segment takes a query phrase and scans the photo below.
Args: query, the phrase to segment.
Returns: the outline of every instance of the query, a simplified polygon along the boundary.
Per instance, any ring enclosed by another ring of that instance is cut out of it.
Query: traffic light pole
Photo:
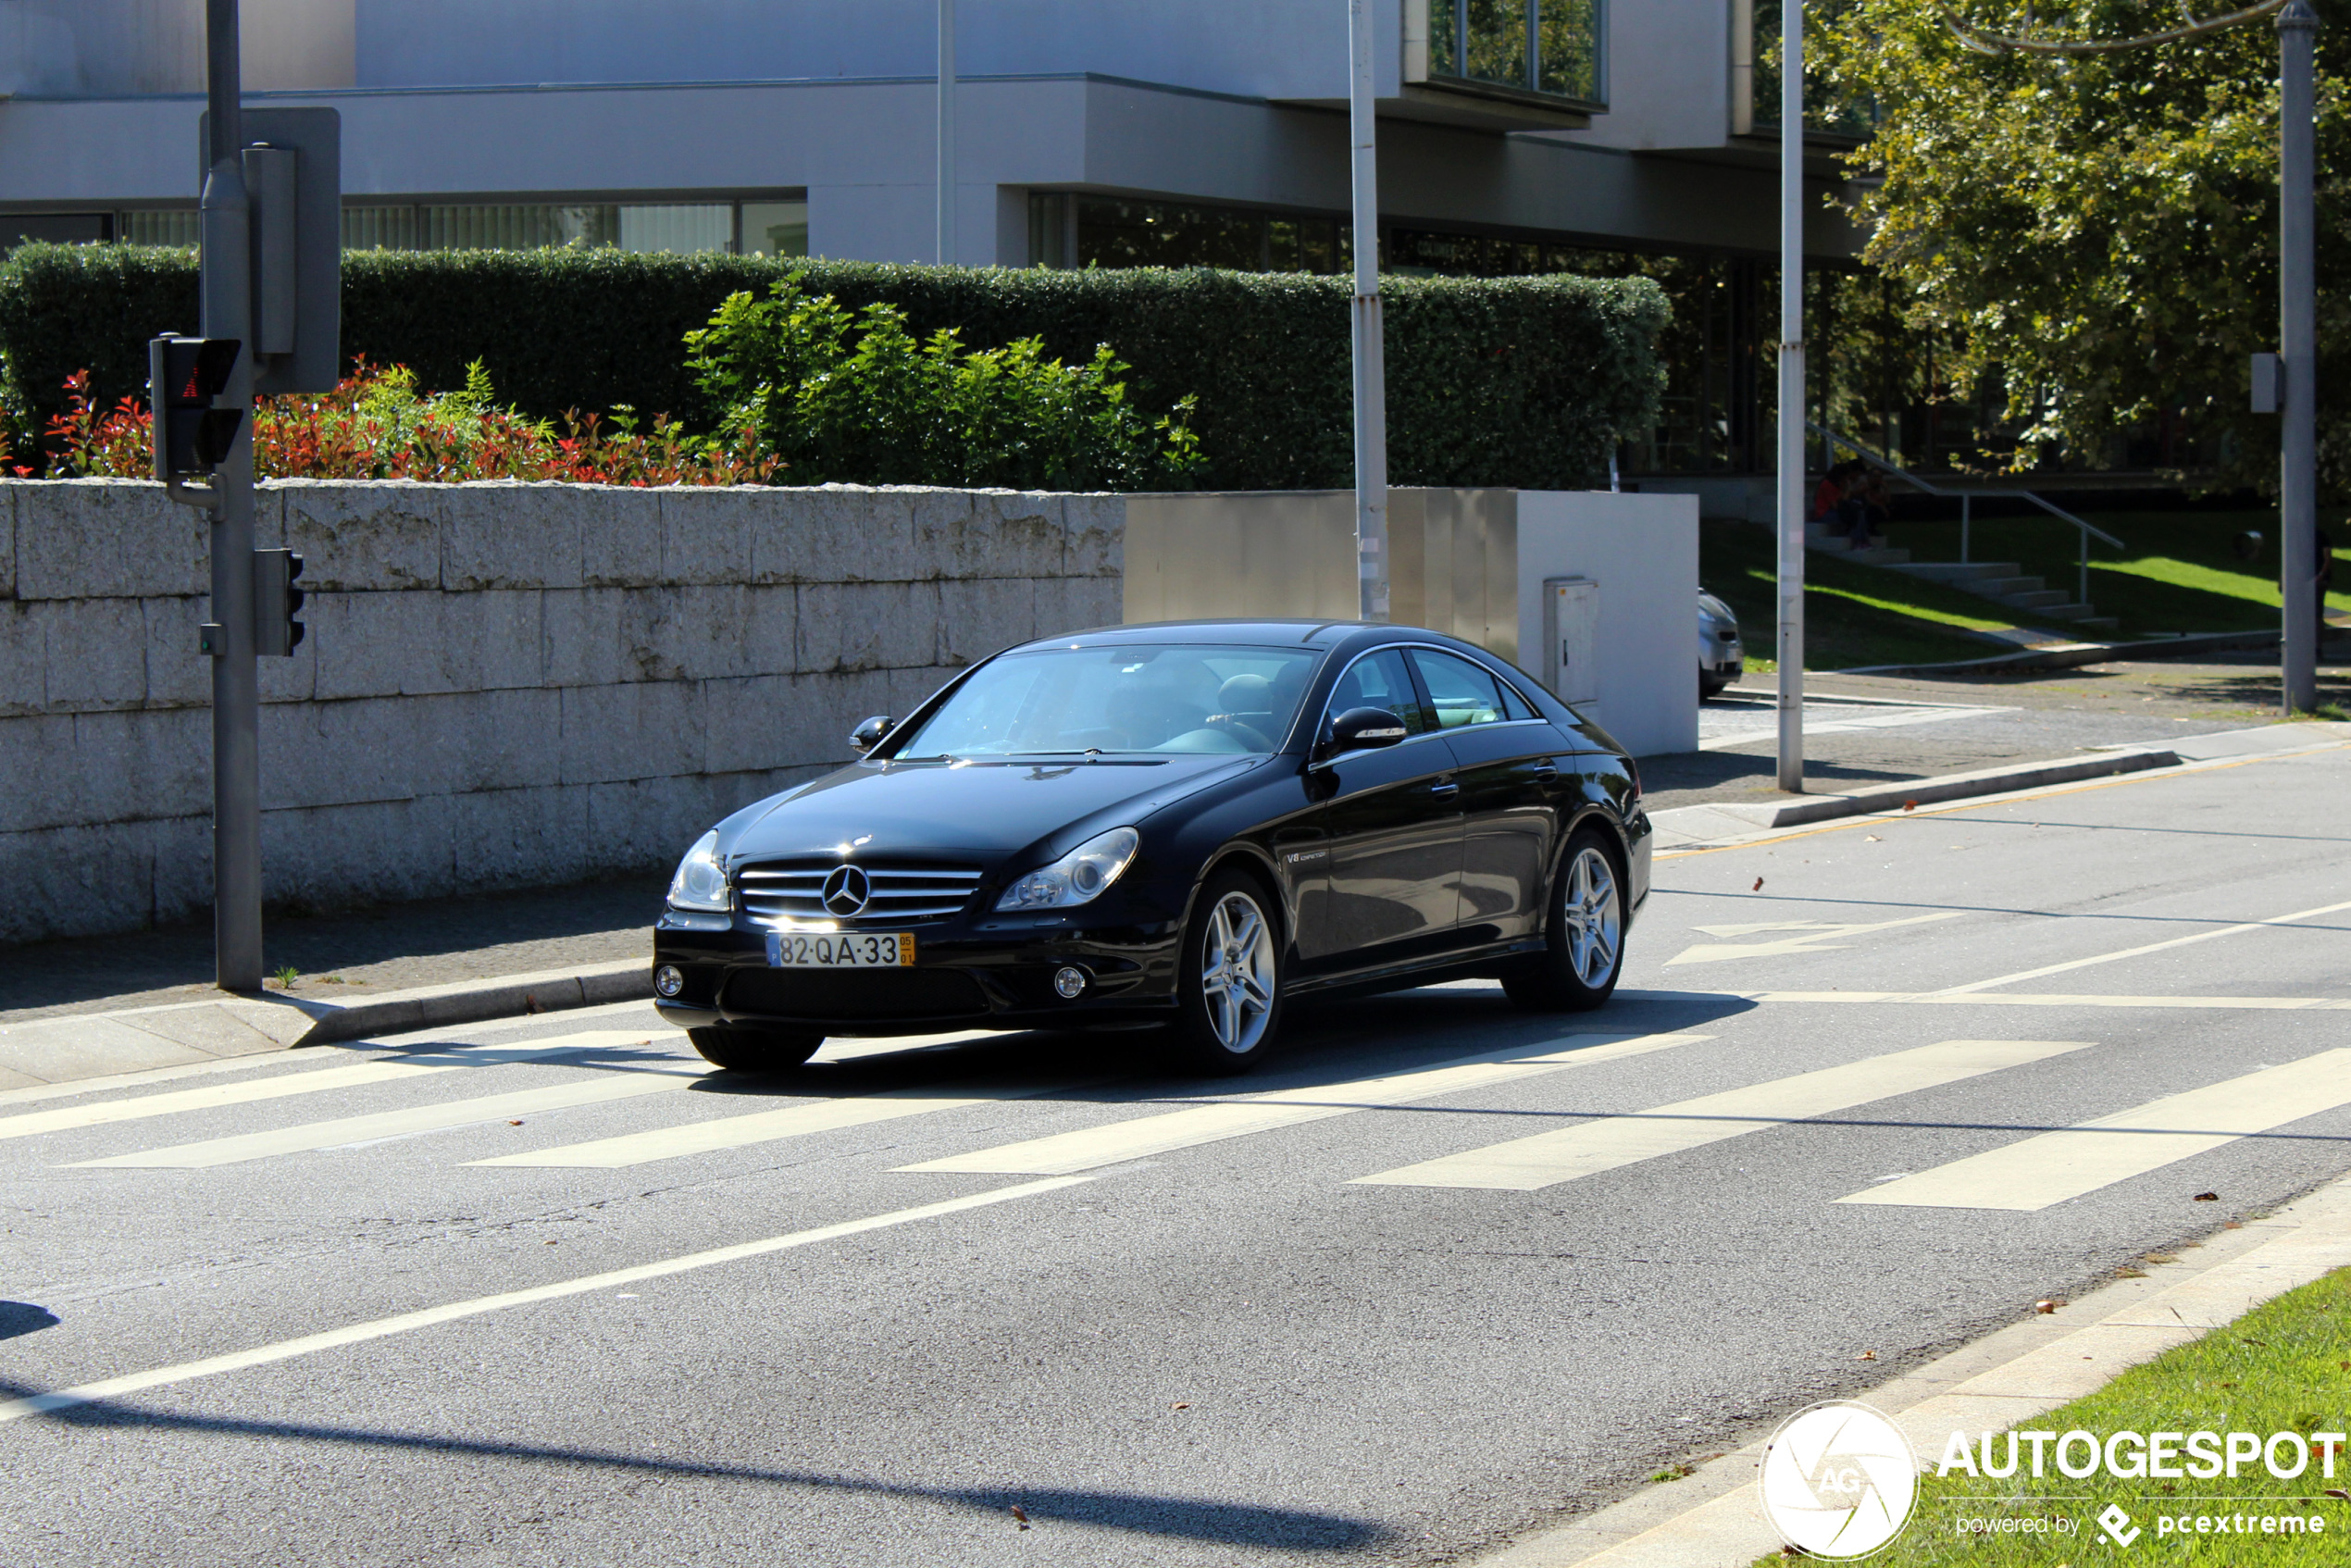
[[[201,205],[203,335],[243,344],[218,402],[247,412],[224,459],[214,470],[210,536],[214,790],[214,863],[217,986],[228,991],[258,991],[263,978],[258,783],[258,687],[255,636],[255,506],[251,418],[254,376],[250,209],[243,171],[238,0],[206,0],[208,140]]]

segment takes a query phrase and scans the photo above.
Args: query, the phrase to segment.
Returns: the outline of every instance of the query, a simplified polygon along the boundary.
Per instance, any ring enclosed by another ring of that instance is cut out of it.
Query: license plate
[[[846,968],[910,967],[914,964],[915,937],[911,933],[821,933],[770,931],[766,935],[767,964],[774,967]]]

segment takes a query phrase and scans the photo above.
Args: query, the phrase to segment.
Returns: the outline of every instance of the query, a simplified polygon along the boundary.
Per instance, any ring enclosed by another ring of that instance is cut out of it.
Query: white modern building
[[[936,260],[937,0],[243,0],[243,73],[252,102],[331,106],[342,112],[346,244],[404,248],[571,243],[913,261]],[[1668,411],[1641,466],[1653,471],[1740,473],[1769,467],[1770,292],[1777,238],[1775,8],[1733,0],[1375,0],[1384,262],[1392,268],[1484,273],[1644,270],[1665,280],[1678,305]],[[1344,264],[1348,0],[957,0],[954,262],[1017,266],[1173,264],[1335,271]],[[31,238],[187,243],[193,238],[205,0],[0,0],[0,244]],[[1820,135],[1808,251],[1827,262],[1849,255],[1854,238],[1828,205],[1837,138]]]

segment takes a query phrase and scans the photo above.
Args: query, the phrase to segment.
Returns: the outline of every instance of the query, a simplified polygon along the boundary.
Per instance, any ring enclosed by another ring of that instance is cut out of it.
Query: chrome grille
[[[765,863],[744,867],[736,874],[742,907],[753,918],[771,922],[826,922],[858,927],[882,927],[955,915],[968,903],[983,874],[979,870],[949,866],[893,866],[854,863],[870,881],[870,896],[861,915],[840,921],[822,905],[822,891],[827,877],[845,863],[836,858],[815,860]]]

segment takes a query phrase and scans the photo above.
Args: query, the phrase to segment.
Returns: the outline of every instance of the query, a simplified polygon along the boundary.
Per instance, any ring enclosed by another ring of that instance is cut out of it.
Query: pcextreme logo
[[[1764,1512],[1785,1542],[1813,1556],[1832,1561],[1866,1557],[1891,1542],[1907,1525],[1916,1500],[1919,1464],[1904,1433],[1877,1410],[1855,1401],[1827,1401],[1801,1411],[1780,1425],[1767,1451],[1759,1483]]]

